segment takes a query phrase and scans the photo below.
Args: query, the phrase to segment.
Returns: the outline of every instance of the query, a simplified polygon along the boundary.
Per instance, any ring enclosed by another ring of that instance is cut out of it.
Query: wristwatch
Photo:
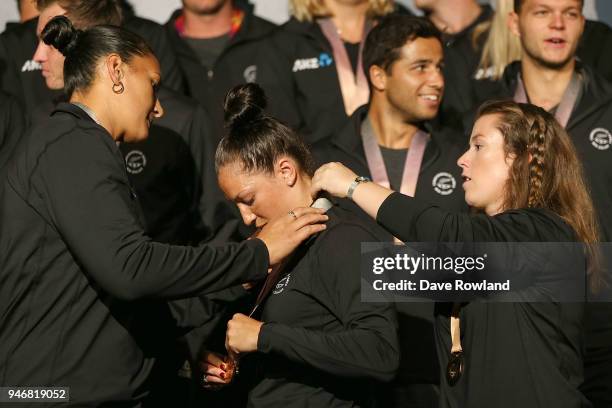
[[[359,176],[355,178],[355,179],[351,184],[348,189],[347,194],[347,198],[351,199],[352,201],[352,196],[356,187],[360,184],[363,183],[372,181],[367,177],[363,176]]]

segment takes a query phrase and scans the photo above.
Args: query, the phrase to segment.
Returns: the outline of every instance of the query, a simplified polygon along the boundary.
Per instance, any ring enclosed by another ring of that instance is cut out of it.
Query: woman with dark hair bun
[[[304,142],[290,128],[264,113],[265,99],[262,89],[253,83],[233,88],[225,99],[225,113],[227,133],[218,146],[215,163],[220,186],[228,198],[237,204],[245,224],[262,229],[273,219],[297,206],[309,206],[325,208],[329,217],[326,230],[303,244],[271,273],[259,294],[251,316],[236,314],[228,324],[225,347],[234,360],[245,354],[256,352],[257,377],[248,397],[250,407],[340,407],[371,406],[377,382],[392,380],[399,363],[399,350],[394,309],[387,303],[362,303],[360,295],[360,243],[380,240],[362,220],[323,199],[311,196],[312,157]],[[233,375],[232,359],[209,353],[206,357],[204,379],[205,387],[216,387],[228,383]]]
[[[175,334],[167,330],[168,307],[165,300],[190,297],[265,278],[270,265],[275,265],[295,249],[299,243],[326,226],[317,224],[327,219],[321,210],[291,207],[292,214],[280,214],[259,232],[258,238],[237,245],[187,247],[156,243],[144,234],[140,206],[127,178],[125,164],[116,144],[146,139],[152,121],[164,113],[155,93],[161,79],[158,61],[140,37],[115,26],[99,26],[78,32],[65,16],[52,18],[42,33],[42,39],[65,55],[64,79],[70,102],[60,104],[49,119],[33,128],[21,141],[0,183],[0,304],[0,385],[69,387],[69,403],[80,406],[139,406],[148,393],[149,379],[162,338]]]
[[[453,213],[362,179],[339,163],[328,163],[317,170],[312,183],[314,193],[325,191],[335,196],[350,198],[388,231],[405,242],[514,243],[550,243],[555,250],[541,264],[528,255],[511,259],[512,287],[521,272],[532,278],[531,295],[523,302],[495,302],[493,296],[481,301],[436,304],[436,340],[441,372],[440,407],[586,407],[591,405],[578,388],[583,380],[582,364],[583,340],[581,330],[584,305],[584,285],[587,275],[592,288],[600,287],[602,279],[597,248],[598,230],[593,206],[574,147],[568,135],[551,114],[536,106],[508,101],[492,101],[480,107],[466,153],[457,160],[463,171],[465,199],[479,214]],[[579,296],[567,298],[559,288],[579,290]],[[589,266],[588,271],[571,268],[573,261],[585,266],[585,255]],[[577,248],[563,254],[558,248]],[[585,245],[563,245],[574,241]]]

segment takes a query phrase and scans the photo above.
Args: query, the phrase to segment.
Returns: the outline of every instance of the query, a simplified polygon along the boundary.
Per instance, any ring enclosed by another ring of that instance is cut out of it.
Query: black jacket
[[[16,146],[20,140],[25,130],[24,126],[25,120],[23,111],[16,99],[0,91],[0,176],[5,166],[8,162]]]
[[[123,27],[139,35],[144,38],[155,54],[161,66],[162,81],[164,86],[173,90],[180,92],[184,92],[184,83],[178,65],[178,61],[173,50],[172,45],[163,26],[155,22],[142,18],[133,16],[129,18],[123,23]]]
[[[279,281],[263,305],[262,322],[257,348],[260,356],[257,383],[249,394],[249,407],[342,407],[367,406],[382,382],[390,381],[398,367],[399,347],[396,331],[397,323],[393,309],[389,303],[361,302],[360,265],[361,242],[371,242],[380,240],[361,219],[337,207],[328,211],[327,229],[314,239],[300,247],[283,272]]]
[[[577,68],[584,78],[584,87],[579,101],[571,115],[566,128],[575,146],[584,169],[586,181],[589,185],[593,201],[599,217],[602,241],[612,241],[612,213],[608,210],[612,205],[612,141],[612,85],[605,80],[590,67],[584,64],[578,64]],[[506,67],[502,81],[497,91],[493,94],[479,95],[482,101],[494,98],[513,98],[521,65],[519,61]]]
[[[333,61],[333,51],[327,39],[316,22],[301,22],[292,18],[275,33],[273,39],[274,55],[269,58],[268,64],[273,66],[278,75],[277,81],[281,86],[278,94],[269,95],[271,99],[283,100],[285,105],[292,105],[298,117],[284,118],[293,128],[297,129],[310,146],[322,139],[329,138],[340,130],[348,120],[341,91],[336,67]],[[309,61],[308,69],[294,69],[299,63]],[[406,9],[398,6],[397,13],[409,13]]]
[[[9,25],[5,31],[0,35],[0,85],[3,91],[12,95],[18,99],[24,108],[27,115],[44,101],[49,101],[60,95],[60,91],[50,91],[45,84],[40,65],[32,59],[38,44],[36,33],[38,18],[34,18],[23,23]]]
[[[215,240],[220,243],[229,240],[242,240],[244,233],[241,228],[242,223],[234,205],[226,200],[218,186],[214,162],[216,140],[212,133],[212,125],[207,112],[193,100],[163,87],[158,94],[164,110],[164,116],[154,122],[148,138],[140,143],[122,143],[120,149],[125,158],[128,175],[139,197],[147,223],[147,233],[156,240],[176,244]]]
[[[396,304],[399,322],[399,330],[401,353],[400,369],[392,389],[385,398],[390,406],[405,406],[407,397],[425,407],[435,403],[437,397],[434,385],[439,383],[437,356],[433,339],[433,303],[400,303]],[[457,136],[451,132],[435,130],[426,148],[415,194],[420,199],[439,206],[450,211],[468,211],[461,185],[461,171],[457,164],[457,160],[463,152],[462,147],[456,143]],[[367,114],[367,105],[358,109],[352,116],[341,132],[335,135],[329,140],[324,140],[316,144],[312,150],[318,165],[333,161],[341,162],[359,175],[371,177],[364,153],[361,136],[361,125]],[[358,214],[367,222],[372,219],[350,200],[339,200],[340,206],[345,207]],[[417,393],[414,384],[431,384],[434,390],[430,392],[424,389]],[[380,234],[384,241],[393,242],[393,236],[383,230]],[[419,331],[420,336],[414,336],[415,329]],[[410,391],[402,390],[407,387],[413,387]]]
[[[488,34],[488,29],[475,39],[474,32],[476,27],[492,20],[494,13],[490,6],[483,4],[483,10],[477,20],[460,33],[443,37],[445,54],[445,64],[444,73],[446,85],[444,97],[440,113],[440,121],[445,125],[458,129],[462,129],[464,116],[478,107],[483,101],[480,95],[484,92],[495,95],[499,86],[499,82],[477,78],[487,73],[477,71],[482,55],[482,50]],[[581,62],[590,66],[608,81],[612,81],[612,60],[606,51],[612,47],[612,29],[606,24],[602,22],[587,20],[585,24],[585,28],[576,53]]]
[[[554,302],[536,302],[502,303],[473,301],[462,306],[460,311],[461,339],[465,361],[464,373],[457,384],[450,387],[444,379],[440,383],[441,394],[440,407],[588,407],[589,403],[577,389],[582,381],[582,318],[584,305],[580,303]],[[511,210],[492,217],[453,213],[395,192],[385,200],[378,211],[377,220],[380,224],[405,242],[571,242],[577,240],[573,231],[558,215],[542,209]],[[444,378],[451,348],[450,323],[451,304],[437,303],[436,308],[436,337],[441,373]],[[551,282],[566,272],[553,269],[548,276]],[[517,258],[513,267],[520,271],[525,260]],[[575,280],[583,283],[584,277],[577,274]]]
[[[38,19],[36,18],[19,24],[11,24],[0,36],[0,87],[6,92],[16,97],[23,105],[28,115],[43,102],[55,99],[61,95],[61,91],[53,91],[48,89],[42,76],[40,65],[32,59],[39,41],[36,34],[36,30]],[[158,58],[162,69],[162,80],[165,86],[177,90],[182,90],[183,86],[179,74],[175,57],[171,50],[163,27],[156,23],[145,19],[134,17],[127,21],[123,26],[144,38],[151,47]]]
[[[129,185],[123,159],[115,143],[104,129],[97,125],[81,109],[63,103],[48,121],[35,127],[25,136],[9,166],[0,198],[0,311],[2,330],[0,334],[0,383],[20,385],[61,384],[71,387],[71,403],[93,406],[112,401],[123,401],[133,406],[148,393],[147,380],[159,351],[155,346],[160,339],[172,334],[173,325],[166,325],[168,311],[163,299],[178,298],[211,292],[240,282],[260,279],[266,275],[268,252],[262,242],[256,239],[244,243],[221,246],[180,247],[152,242],[144,233],[136,197]]]
[[[451,35],[443,34],[444,56],[444,64],[445,89],[439,116],[440,121],[445,125],[460,129],[462,122],[463,115],[474,107],[478,101],[474,92],[474,79],[481,56],[482,46],[487,37],[486,32],[477,39],[474,38],[475,29],[482,24],[491,21],[494,15],[493,9],[488,5],[482,5],[482,11],[475,21],[459,33]]]
[[[227,92],[234,86],[248,82],[257,82],[271,95],[276,93],[276,76],[265,63],[268,58],[268,39],[275,29],[275,25],[254,15],[251,7],[238,1],[234,4],[244,12],[244,18],[241,26],[237,33],[232,37],[212,68],[203,66],[190,46],[182,39],[175,26],[177,18],[181,15],[182,10],[176,10],[165,26],[169,40],[176,55],[187,95],[197,100],[210,114],[213,124],[213,133],[219,140],[223,135],[224,130],[223,121],[223,101]],[[290,119],[292,114],[284,113],[286,107],[281,104],[274,98],[269,98],[270,111],[282,119]]]
[[[467,211],[467,206],[461,186],[462,179],[461,170],[457,164],[458,158],[464,153],[466,144],[457,143],[458,138],[452,130],[428,126],[432,135],[425,151],[416,187],[415,196],[422,200],[426,201],[452,211]],[[361,137],[361,125],[367,114],[368,110],[367,106],[362,106],[351,116],[349,121],[344,128],[330,139],[319,142],[313,146],[313,152],[317,166],[332,161],[339,161],[358,174],[372,178],[367,164]],[[364,212],[351,201],[341,200],[342,205],[369,218]],[[392,240],[391,236],[387,237]]]
[[[582,62],[589,65],[608,81],[612,82],[612,57],[608,51],[612,48],[612,28],[604,22],[587,20],[585,24],[585,28],[580,41],[577,51],[577,55]]]

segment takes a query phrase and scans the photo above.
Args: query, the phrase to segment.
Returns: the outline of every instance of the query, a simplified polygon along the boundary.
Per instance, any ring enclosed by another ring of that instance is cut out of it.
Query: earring
[[[124,92],[124,86],[122,82],[121,81],[118,83],[113,85],[112,88],[113,92],[117,94],[120,94]]]

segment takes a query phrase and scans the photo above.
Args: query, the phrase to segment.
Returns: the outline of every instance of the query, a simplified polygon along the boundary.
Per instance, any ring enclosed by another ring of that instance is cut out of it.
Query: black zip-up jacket
[[[241,227],[242,223],[234,205],[225,198],[218,185],[214,163],[214,157],[217,143],[212,133],[212,125],[207,112],[193,100],[169,89],[161,88],[158,96],[165,112],[152,128],[148,139],[138,143],[122,143],[120,149],[124,155],[129,178],[135,188],[144,211],[149,233],[155,240],[172,243],[183,243],[215,240],[221,242],[243,239],[246,235]]]
[[[445,62],[444,74],[446,83],[445,92],[440,113],[440,121],[445,125],[458,129],[462,129],[464,116],[478,107],[483,100],[478,96],[484,92],[495,93],[500,83],[489,79],[475,79],[479,75],[486,75],[477,69],[481,59],[483,47],[488,35],[488,31],[484,31],[478,38],[474,38],[474,29],[482,23],[492,20],[494,13],[490,6],[482,5],[483,11],[476,21],[460,33],[450,36],[444,36]],[[612,48],[612,29],[606,24],[598,21],[586,20],[585,29],[580,41],[576,53],[581,62],[592,67],[608,81],[612,81],[612,60],[608,52],[603,51]]]
[[[172,47],[173,47],[168,37],[164,26],[150,20],[133,16],[123,22],[123,27],[141,36],[153,50],[161,66],[162,81],[164,86],[173,90],[180,92],[184,92],[184,83],[178,66],[178,62]]]
[[[256,82],[262,86],[268,95],[283,94],[282,90],[277,87],[276,75],[266,63],[269,58],[268,40],[273,32],[277,27],[273,24],[254,15],[251,6],[240,1],[235,1],[234,5],[245,13],[241,26],[237,33],[230,39],[226,47],[218,58],[213,67],[204,67],[188,43],[182,39],[175,26],[177,18],[181,15],[182,10],[176,10],[165,25],[166,32],[176,55],[187,95],[197,100],[209,112],[213,125],[213,133],[219,140],[223,135],[224,131],[223,112],[223,102],[226,94],[234,86],[248,82]],[[277,117],[290,121],[294,114],[287,110],[292,106],[277,102],[279,99],[270,97],[269,102],[269,110]]]
[[[612,57],[608,51],[612,48],[612,28],[604,22],[587,20],[585,26],[577,51],[577,55],[582,62],[589,65],[593,68],[608,81],[612,83]]]
[[[575,146],[584,169],[587,183],[598,215],[602,241],[612,241],[612,215],[609,210],[612,205],[612,119],[612,86],[589,66],[585,64],[578,64],[577,69],[585,80],[580,100],[571,115],[566,128]],[[582,388],[587,396],[593,401],[596,407],[605,406],[612,401],[612,338],[612,308],[607,303],[588,303],[586,311],[585,329],[586,335],[585,382]],[[482,96],[483,100],[487,98],[513,98],[517,82],[517,77],[520,71],[520,61],[507,66],[497,94]]]
[[[451,35],[443,34],[444,58],[445,65],[443,70],[445,79],[444,95],[439,115],[439,119],[444,125],[459,129],[462,124],[463,115],[473,107],[477,102],[473,91],[476,71],[481,57],[482,47],[486,38],[486,33],[482,35],[474,43],[474,31],[480,25],[491,20],[494,15],[493,9],[488,5],[481,5],[482,11],[475,21],[459,33]]]
[[[502,303],[473,301],[462,306],[460,312],[461,340],[465,362],[464,373],[456,385],[450,387],[444,378],[451,352],[450,317],[452,304],[436,303],[436,341],[440,360],[441,380],[440,408],[487,407],[511,408],[522,407],[589,407],[589,403],[577,389],[582,381],[582,320],[584,305],[580,303],[556,302],[532,302]],[[576,240],[575,232],[558,215],[543,209],[527,209],[511,210],[492,217],[453,213],[395,192],[387,198],[378,210],[377,222],[404,242],[572,242]],[[547,267],[546,274],[551,283],[566,278],[565,271]],[[516,258],[513,270],[529,270],[528,260]],[[582,284],[584,277],[577,273],[576,284]]]
[[[187,297],[222,289],[243,281],[255,281],[266,276],[268,252],[262,241],[255,239],[244,243],[219,246],[182,247],[152,242],[144,233],[136,197],[129,185],[123,158],[109,134],[75,106],[62,103],[51,118],[28,132],[10,163],[0,193],[0,319],[0,385],[69,385],[71,404],[97,406],[111,402],[123,402],[123,406],[137,406],[148,391],[147,380],[160,350],[155,347],[163,338],[173,335],[173,326],[165,324],[168,312],[164,299]]]
[[[348,119],[345,108],[331,46],[316,22],[301,22],[292,17],[289,21],[282,26],[273,36],[274,55],[269,58],[268,64],[275,66],[274,71],[278,73],[277,81],[281,86],[278,94],[270,94],[270,99],[283,100],[285,105],[294,105],[293,111],[299,116],[292,118],[284,118],[293,128],[298,129],[308,144],[312,145],[320,140],[328,138],[340,131]],[[405,8],[398,6],[396,13],[410,14]]]
[[[13,151],[20,140],[25,130],[25,118],[21,107],[15,98],[0,91],[0,177],[2,177],[3,171],[7,163],[12,155]]]
[[[397,324],[394,310],[389,303],[361,302],[360,266],[361,242],[376,242],[380,240],[362,219],[336,206],[328,211],[327,229],[314,239],[300,247],[281,275],[280,279],[263,305],[262,319],[263,323],[257,345],[259,361],[257,382],[249,394],[249,407],[345,407],[368,406],[380,383],[390,381],[397,370],[399,359],[399,346],[396,331]]]
[[[424,407],[437,403],[437,393],[435,389],[439,381],[439,376],[435,346],[433,340],[433,303],[399,303],[395,304],[398,313],[401,354],[400,368],[391,391],[384,397],[390,406],[406,406],[406,393],[412,393],[411,399],[416,400]],[[458,137],[451,132],[433,131],[425,151],[419,175],[415,196],[422,200],[432,203],[450,211],[466,212],[468,209],[461,186],[461,171],[457,164],[457,160],[464,151],[457,141]],[[313,154],[318,165],[333,161],[341,162],[357,174],[372,178],[366,160],[361,137],[361,125],[368,112],[367,106],[363,106],[354,113],[341,132],[335,135],[329,140],[320,141],[313,148]],[[361,216],[364,222],[370,222],[371,218],[350,200],[339,200],[339,205]],[[384,241],[393,242],[393,236],[387,232],[383,231],[378,233]],[[414,393],[418,383],[422,387],[429,384],[431,390],[421,388],[419,393]],[[419,330],[421,335],[414,337],[414,330]],[[407,387],[412,387],[410,392],[401,391]]]
[[[612,143],[612,84],[609,83],[586,64],[577,64],[577,69],[584,79],[584,85],[581,97],[570,117],[566,128],[575,146],[584,169],[586,180],[590,188],[591,196],[598,214],[602,241],[612,241],[612,214],[609,210],[612,205]],[[521,67],[520,62],[515,62],[506,68],[498,90],[495,94],[479,95],[481,101],[496,98],[513,98],[517,84],[517,80]]]
[[[23,106],[27,115],[43,102],[51,100],[59,96],[62,92],[49,90],[45,84],[40,65],[32,59],[38,44],[38,39],[36,33],[38,18],[34,18],[23,23],[10,24],[0,36],[0,85],[3,91],[17,98]]]
[[[467,211],[468,207],[465,201],[462,186],[461,168],[457,165],[457,159],[465,152],[466,142],[462,145],[457,142],[458,138],[452,130],[431,126],[427,126],[431,136],[425,151],[416,187],[415,196],[422,200],[426,201],[452,211]],[[364,105],[355,112],[343,129],[329,140],[321,141],[313,146],[313,154],[318,165],[334,161],[343,163],[357,174],[371,178],[371,174],[366,161],[361,135],[361,125],[368,112],[368,106]],[[343,206],[347,206],[352,211],[360,213],[369,218],[362,210],[349,200],[340,200]],[[389,241],[393,238],[389,235]]]
[[[38,17],[23,23],[11,24],[0,36],[0,87],[6,92],[16,97],[22,104],[28,115],[43,102],[55,99],[61,95],[61,91],[53,91],[48,89],[42,76],[40,65],[32,59],[39,41],[36,34]],[[124,27],[136,33],[146,40],[159,60],[162,71],[162,78],[164,86],[180,91],[183,89],[182,80],[177,68],[176,59],[170,47],[163,26],[145,19],[134,17],[125,22]]]

